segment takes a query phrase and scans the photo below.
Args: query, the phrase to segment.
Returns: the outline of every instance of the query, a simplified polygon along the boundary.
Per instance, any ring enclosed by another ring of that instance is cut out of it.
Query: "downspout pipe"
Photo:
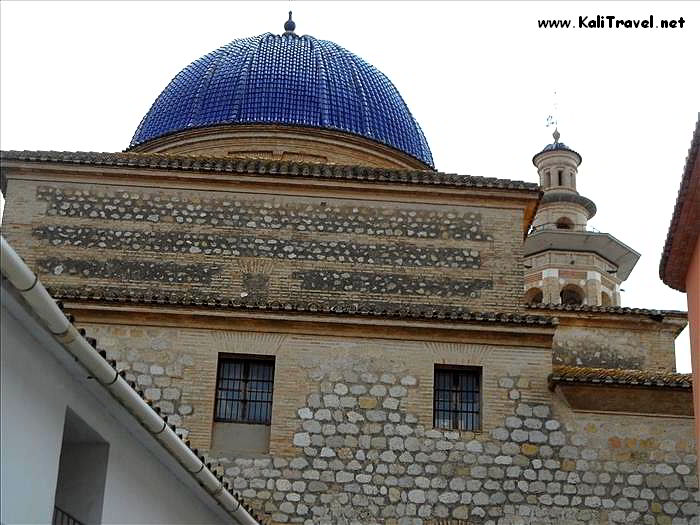
[[[3,236],[0,236],[0,268],[3,274],[22,296],[36,316],[40,319],[58,342],[124,407],[135,417],[138,421],[190,474],[239,525],[261,525],[229,491],[224,484],[166,422],[129,384],[70,322],[35,274],[31,270],[10,245]]]

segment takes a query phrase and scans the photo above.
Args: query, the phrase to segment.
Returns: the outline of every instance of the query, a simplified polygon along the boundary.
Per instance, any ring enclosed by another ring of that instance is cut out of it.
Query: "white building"
[[[2,425],[1,430],[2,453],[0,519],[3,524],[37,524],[52,523],[64,525],[105,523],[134,524],[217,524],[236,523],[254,525],[258,523],[197,456],[135,392],[73,327],[33,274],[2,238],[2,340],[0,369]]]

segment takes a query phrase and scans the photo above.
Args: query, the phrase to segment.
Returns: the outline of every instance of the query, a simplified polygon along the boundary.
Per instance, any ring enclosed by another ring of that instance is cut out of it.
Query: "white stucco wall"
[[[124,425],[113,416],[120,407],[108,406],[115,401],[109,399],[104,403],[83,385],[89,380],[73,377],[57,358],[45,348],[51,344],[60,349],[33,320],[27,318],[25,311],[19,311],[12,297],[9,302],[3,285],[2,310],[2,337],[0,351],[0,407],[2,418],[0,429],[1,450],[0,489],[0,521],[5,525],[50,523],[53,511],[65,414],[68,406],[109,443],[107,471],[103,506],[102,523],[137,524],[210,524],[231,522],[210,502],[199,487],[189,487],[176,476],[185,476],[171,457],[162,458],[158,448],[152,452],[136,439],[139,429],[128,431]]]

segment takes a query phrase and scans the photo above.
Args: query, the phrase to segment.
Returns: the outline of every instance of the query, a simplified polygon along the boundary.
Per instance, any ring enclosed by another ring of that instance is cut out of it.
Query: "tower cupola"
[[[546,146],[533,157],[533,163],[537,168],[544,195],[536,218],[533,225],[536,230],[547,229],[585,230],[588,220],[594,216],[596,212],[595,204],[590,200],[578,194],[576,187],[578,168],[582,161],[581,155],[561,142],[559,132],[556,128],[553,134],[554,142]]]
[[[578,168],[582,161],[581,156],[563,143],[559,142],[560,134],[556,128],[553,134],[554,142],[548,145],[540,152],[533,157],[533,163],[537,167],[540,178],[540,185],[545,191],[558,190],[565,190],[576,191],[576,179]]]

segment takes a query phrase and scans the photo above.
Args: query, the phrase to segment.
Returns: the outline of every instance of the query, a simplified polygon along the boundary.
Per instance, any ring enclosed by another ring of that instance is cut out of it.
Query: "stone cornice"
[[[593,201],[576,193],[563,191],[557,191],[553,190],[551,191],[546,191],[541,200],[541,205],[560,203],[572,203],[581,206],[587,211],[589,221],[596,213],[597,209]]]

